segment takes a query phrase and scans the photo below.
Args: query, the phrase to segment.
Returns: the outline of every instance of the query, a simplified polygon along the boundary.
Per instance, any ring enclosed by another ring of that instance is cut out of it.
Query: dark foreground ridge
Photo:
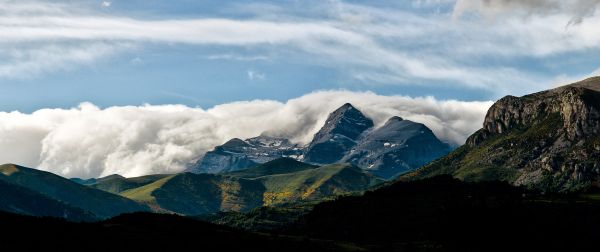
[[[264,214],[248,214],[246,219],[242,216],[220,222],[241,228],[237,229],[179,216],[144,213],[125,214],[105,221],[93,223],[75,223],[53,218],[40,218],[0,213],[1,231],[3,246],[19,246],[20,250],[41,249],[106,251],[115,248],[140,251],[171,251],[180,248],[191,248],[206,251],[237,249],[267,251],[521,251],[525,249],[532,251],[582,251],[596,247],[596,229],[600,224],[600,194],[590,193],[574,195],[543,195],[501,182],[466,183],[448,176],[441,176],[418,181],[396,183],[360,196],[348,196],[316,205],[313,210],[284,225],[273,225],[278,221],[287,221],[295,218],[286,218],[286,214],[296,215],[299,211],[269,211]],[[242,231],[246,227],[259,231]]]
[[[268,234],[257,234],[238,230],[174,215],[143,213],[126,214],[105,221],[94,223],[73,223],[61,219],[32,217],[0,212],[2,243],[2,248],[15,248],[15,251],[136,251],[177,251],[181,250],[202,251],[247,251],[346,251],[346,248],[352,248],[352,244],[295,237],[285,237]]]
[[[400,182],[360,196],[343,197],[336,200],[319,204],[309,214],[302,218],[290,232],[319,238],[351,241],[360,244],[376,244],[392,250],[477,251],[553,251],[557,250],[572,251],[583,251],[590,248],[598,249],[594,231],[600,224],[600,204],[596,194],[590,193],[574,195],[545,195],[497,181],[473,183],[463,182],[449,176],[441,176],[423,180],[408,182]]]

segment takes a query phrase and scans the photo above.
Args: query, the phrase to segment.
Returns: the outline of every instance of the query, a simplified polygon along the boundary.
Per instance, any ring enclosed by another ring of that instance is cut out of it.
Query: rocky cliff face
[[[314,137],[312,141],[307,148],[304,155],[304,161],[312,163],[323,164],[328,164],[340,161],[357,143],[357,141],[363,132],[373,127],[373,121],[365,116],[357,109],[347,103],[329,115],[324,126]]]
[[[560,191],[576,190],[598,184],[600,180],[600,78],[592,78],[578,83],[521,97],[508,96],[501,99],[489,109],[482,128],[467,140],[467,144],[445,158],[411,175],[416,177],[450,173],[460,178],[468,180],[502,179],[518,185],[525,185],[545,190]]]

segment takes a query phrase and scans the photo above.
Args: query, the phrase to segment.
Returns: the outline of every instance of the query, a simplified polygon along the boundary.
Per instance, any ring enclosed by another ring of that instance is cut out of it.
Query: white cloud
[[[599,4],[600,0],[515,0],[458,0],[455,5],[453,14],[455,18],[462,16],[467,12],[479,12],[488,17],[493,18],[501,14],[509,13],[528,16],[535,15],[546,15],[565,14],[570,17],[568,24],[579,24],[586,18],[594,15]]]
[[[216,55],[212,55],[206,56],[206,59],[213,60],[226,60],[245,61],[258,61],[269,60],[269,57],[261,55],[257,55],[249,56],[233,54],[214,54]]]
[[[509,20],[501,24],[481,25],[478,20],[472,21],[449,22],[450,17],[442,15],[428,16],[419,15],[399,10],[394,11],[338,2],[335,8],[328,8],[325,2],[322,9],[331,9],[331,18],[296,18],[294,14],[283,11],[276,16],[256,16],[244,19],[211,18],[189,19],[138,19],[112,15],[64,5],[35,2],[7,1],[0,11],[0,48],[8,48],[21,54],[30,54],[45,50],[44,46],[49,45],[60,48],[61,53],[53,53],[50,61],[11,57],[0,66],[8,70],[0,71],[0,78],[18,78],[27,74],[30,69],[35,73],[44,73],[62,70],[80,63],[69,58],[80,49],[91,44],[103,44],[105,50],[85,50],[90,59],[103,59],[122,49],[123,44],[140,47],[151,44],[185,44],[199,46],[216,45],[249,49],[258,48],[276,55],[282,51],[301,60],[311,59],[311,64],[321,64],[327,67],[337,67],[364,83],[389,84],[412,84],[445,85],[449,83],[491,91],[497,94],[516,93],[541,89],[547,79],[509,65],[489,66],[481,65],[481,61],[503,57],[543,57],[560,53],[600,47],[600,35],[595,27],[600,26],[600,19],[592,16],[583,24],[566,31],[563,24],[569,21],[569,17],[557,15],[530,18],[525,23],[521,20]],[[249,57],[230,55],[212,55],[209,59],[262,60],[263,56]],[[23,71],[9,70],[13,68],[21,69],[28,65],[34,65]],[[58,66],[44,62],[59,62]]]
[[[113,4],[109,1],[103,1],[101,4],[101,5],[103,8],[107,8],[111,6]]]
[[[92,43],[85,43],[68,45],[56,44],[39,45],[19,48],[19,49],[0,47],[0,56],[3,60],[0,63],[0,77],[21,79],[28,78],[33,78],[41,75],[58,71],[70,70],[76,67],[86,66],[90,66],[102,59],[105,59],[113,55],[126,49],[132,48],[132,46],[122,43],[109,43],[94,42]]]
[[[257,80],[264,80],[266,77],[267,76],[263,73],[258,72],[253,70],[247,70],[247,78],[252,81]]]
[[[170,173],[182,171],[187,163],[192,162],[205,152],[233,137],[244,138],[253,137],[265,132],[270,135],[291,138],[294,142],[307,143],[322,125],[329,113],[346,102],[351,102],[380,125],[393,115],[427,124],[442,140],[455,144],[462,144],[467,136],[480,127],[486,112],[493,102],[440,101],[430,97],[416,98],[401,96],[383,96],[372,93],[361,93],[345,91],[323,91],[306,95],[283,103],[269,100],[258,100],[223,104],[206,110],[179,105],[110,107],[102,109],[88,103],[69,109],[42,109],[29,114],[17,112],[0,112],[0,163],[12,162],[43,169],[68,177],[98,177],[116,173],[128,176],[136,176],[154,173]]]
[[[267,54],[270,61],[301,62],[337,69],[356,82],[366,85],[428,85],[432,86],[453,85],[486,91],[495,96],[527,93],[547,88],[552,78],[538,71],[520,67],[520,60],[542,61],[546,58],[589,50],[600,50],[600,18],[589,13],[576,15],[578,6],[592,6],[584,9],[593,12],[597,0],[576,0],[581,5],[560,2],[560,7],[536,7],[533,3],[548,2],[547,6],[555,6],[558,0],[543,1],[539,0],[520,1],[498,0],[460,0],[455,3],[454,15],[472,11],[480,12],[510,9],[543,9],[543,15],[533,15],[526,18],[507,18],[497,22],[485,23],[478,19],[466,18],[452,22],[451,13],[426,15],[395,9],[378,8],[338,1],[326,1],[310,8],[326,11],[327,15],[302,16],[295,12],[261,3],[255,7],[243,5],[250,10],[245,19],[221,17],[216,18],[144,19],[113,15],[76,5],[52,4],[42,1],[3,1],[0,5],[0,69],[0,78],[26,78],[86,65],[117,55],[129,48],[143,48],[149,45],[164,45],[219,46],[233,50],[242,49],[250,54],[258,52]],[[207,59],[248,61],[267,60],[266,56],[249,56],[230,54],[207,55]],[[453,5],[446,0],[415,1],[418,6]],[[565,25],[575,17],[586,17],[586,22],[565,29]],[[102,47],[95,51],[92,46]]]

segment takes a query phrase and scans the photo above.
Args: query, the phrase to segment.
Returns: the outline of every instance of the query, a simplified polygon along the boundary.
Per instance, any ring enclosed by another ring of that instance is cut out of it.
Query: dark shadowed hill
[[[430,251],[557,251],[561,250],[580,251],[597,247],[595,236],[596,227],[600,224],[600,202],[574,196],[543,196],[500,182],[466,183],[448,176],[409,182],[399,182],[372,192],[367,192],[363,196],[343,197],[336,200],[319,204],[307,215],[300,220],[291,233],[298,235],[308,235],[314,237],[351,241],[361,244],[384,245],[386,251]]]
[[[45,216],[61,218],[65,218],[74,221],[86,221],[97,220],[97,217],[93,214],[82,209],[71,206],[63,202],[48,197],[44,195],[26,188],[0,180],[0,211],[10,212],[15,213],[34,216]]]
[[[79,184],[70,180],[48,172],[33,169],[11,164],[0,165],[0,180],[8,184],[16,185],[57,201],[61,202],[72,207],[79,208],[91,213],[100,218],[106,218],[129,212],[148,211],[149,208],[126,198]]]
[[[255,234],[173,215],[162,215],[146,213],[127,214],[97,223],[73,223],[58,219],[30,217],[0,212],[2,247],[22,251],[112,251],[116,249],[130,251],[180,251],[184,250],[199,251],[348,251],[360,251],[360,248],[350,243],[338,242],[297,237],[284,237],[276,235],[260,234]]]

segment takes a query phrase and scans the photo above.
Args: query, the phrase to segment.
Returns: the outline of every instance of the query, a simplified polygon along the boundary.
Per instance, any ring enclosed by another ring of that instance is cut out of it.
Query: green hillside
[[[347,164],[335,164],[291,173],[265,176],[258,178],[266,188],[264,195],[264,199],[265,205],[271,205],[302,200],[311,200],[333,195],[339,195],[351,192],[363,191],[380,182],[377,178],[364,172],[360,168]]]
[[[11,164],[0,165],[0,181],[19,186],[65,204],[88,211],[100,218],[110,217],[129,212],[148,211],[147,207],[126,198],[82,185],[54,174],[47,172]]]
[[[150,175],[138,177],[128,178],[123,177],[119,175],[112,175],[95,180],[93,183],[88,184],[90,187],[117,194],[127,190],[143,186],[149,184],[166,177],[171,175],[155,174],[157,175]]]
[[[148,204],[153,210],[161,212],[171,212],[189,215],[197,215],[222,211],[247,211],[258,206],[262,205],[262,195],[264,188],[259,182],[243,179],[210,174],[200,174],[184,173],[163,178],[147,185],[122,192],[121,195],[142,203]]]
[[[340,164],[318,167],[287,158],[281,158],[246,170],[222,174],[197,174],[187,173],[177,174],[162,178],[145,185],[120,192],[120,195],[150,206],[154,211],[176,213],[188,215],[201,215],[219,212],[247,212],[257,207],[276,205],[292,202],[323,199],[327,197],[355,192],[361,192],[382,181],[354,166],[344,164]]]
[[[318,166],[313,165],[301,162],[291,158],[280,158],[257,166],[252,168],[242,170],[229,173],[226,173],[227,175],[245,178],[257,178],[263,176],[291,173],[305,170],[317,168]]]
[[[0,211],[4,211],[26,215],[37,216],[43,216],[65,218],[74,221],[88,221],[98,219],[93,214],[82,209],[74,207],[64,203],[18,185],[12,184],[6,181],[0,180],[0,207]]]

